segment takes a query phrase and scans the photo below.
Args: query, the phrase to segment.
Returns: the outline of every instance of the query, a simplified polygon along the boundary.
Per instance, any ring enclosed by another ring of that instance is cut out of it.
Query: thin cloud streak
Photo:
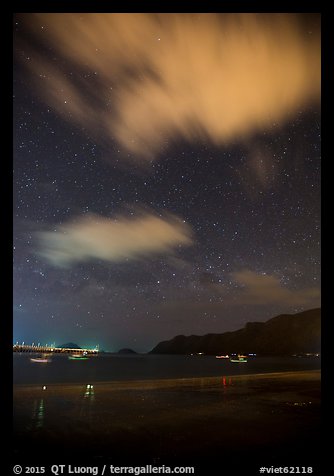
[[[246,305],[264,305],[273,304],[277,305],[281,304],[295,306],[306,306],[315,307],[320,304],[320,289],[315,287],[295,290],[292,290],[285,287],[276,276],[265,274],[260,274],[247,269],[240,271],[231,273],[232,277],[238,285],[242,287],[238,293],[239,302]]]

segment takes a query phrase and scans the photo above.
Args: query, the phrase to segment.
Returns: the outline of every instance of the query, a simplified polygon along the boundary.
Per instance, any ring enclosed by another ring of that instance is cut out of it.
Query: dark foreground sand
[[[128,382],[114,382],[98,383],[88,388],[86,383],[81,385],[52,385],[43,391],[41,386],[14,386],[14,460],[20,459],[33,464],[44,461],[56,464],[66,460],[70,463],[99,462],[125,465],[136,464],[194,465],[197,474],[246,474],[259,474],[259,466],[313,466],[313,474],[319,474],[320,454],[320,371],[301,371],[239,376]],[[217,473],[209,467],[221,468]]]

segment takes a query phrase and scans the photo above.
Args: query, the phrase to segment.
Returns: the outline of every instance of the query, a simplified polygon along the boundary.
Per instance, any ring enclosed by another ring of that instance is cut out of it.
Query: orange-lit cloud
[[[122,148],[142,159],[157,158],[164,142],[180,137],[190,141],[205,137],[217,144],[223,144],[235,139],[249,137],[252,133],[289,118],[298,110],[311,101],[318,99],[320,92],[320,41],[317,32],[306,32],[294,14],[99,14],[31,14],[22,16],[32,33],[46,46],[51,45],[62,61],[54,62],[52,53],[48,56],[25,46],[29,60],[22,56],[24,62],[34,75],[35,85],[46,101],[67,119],[87,128],[91,134],[106,142],[116,139]]]
[[[106,218],[98,215],[90,214],[74,219],[70,222],[59,227],[57,231],[40,232],[37,234],[39,241],[39,254],[52,264],[59,267],[67,267],[78,262],[94,259],[112,262],[120,262],[143,258],[158,254],[171,254],[173,250],[181,245],[186,246],[192,244],[192,233],[190,227],[176,216],[169,214],[162,218],[148,213],[142,213],[139,217],[135,218],[118,217],[114,219]]]
[[[320,304],[320,289],[315,287],[296,290],[292,290],[282,285],[279,279],[273,275],[261,274],[246,269],[246,270],[231,273],[233,278],[238,284],[242,286],[239,297],[242,304],[279,304],[284,303],[293,306],[316,306]]]

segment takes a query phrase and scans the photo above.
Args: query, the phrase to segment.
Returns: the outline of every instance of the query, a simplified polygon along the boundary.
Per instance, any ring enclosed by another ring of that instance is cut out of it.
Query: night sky
[[[63,344],[68,341],[112,351],[125,347],[144,352],[172,336],[232,331],[251,321],[264,321],[278,314],[296,312],[320,306],[320,19],[318,14],[75,14],[16,14],[14,18],[14,74],[13,97],[14,140],[14,288],[13,315],[14,341]]]

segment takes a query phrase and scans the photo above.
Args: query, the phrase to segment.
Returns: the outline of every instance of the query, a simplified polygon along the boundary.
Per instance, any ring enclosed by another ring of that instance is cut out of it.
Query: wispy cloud
[[[259,305],[278,304],[296,306],[317,306],[320,302],[320,289],[316,287],[304,288],[305,289],[292,290],[284,286],[278,277],[266,274],[260,274],[246,269],[241,271],[231,273],[232,277],[241,288],[238,293],[239,303]]]
[[[102,140],[117,140],[122,147],[144,160],[156,157],[166,139],[184,138],[191,141],[205,136],[217,145],[239,138],[247,138],[258,130],[287,119],[305,104],[319,97],[320,89],[320,42],[318,32],[307,33],[302,29],[297,17],[292,14],[106,14],[53,14],[22,15],[31,32],[46,48],[51,46],[59,60],[54,62],[53,55],[42,53],[24,43],[21,56],[24,63],[33,74],[35,88],[57,112],[67,119],[87,128]],[[256,162],[258,178],[263,181],[264,169]]]
[[[121,262],[130,260],[141,259],[158,254],[172,254],[174,250],[180,246],[188,246],[193,243],[191,228],[183,221],[174,215],[170,214],[162,217],[147,212],[141,214],[135,218],[130,218],[122,216],[112,219],[92,214],[79,217],[59,227],[57,231],[45,231],[37,233],[39,244],[38,254],[42,256],[53,265],[59,267],[68,267],[76,263],[91,260],[101,260],[111,262]]]

